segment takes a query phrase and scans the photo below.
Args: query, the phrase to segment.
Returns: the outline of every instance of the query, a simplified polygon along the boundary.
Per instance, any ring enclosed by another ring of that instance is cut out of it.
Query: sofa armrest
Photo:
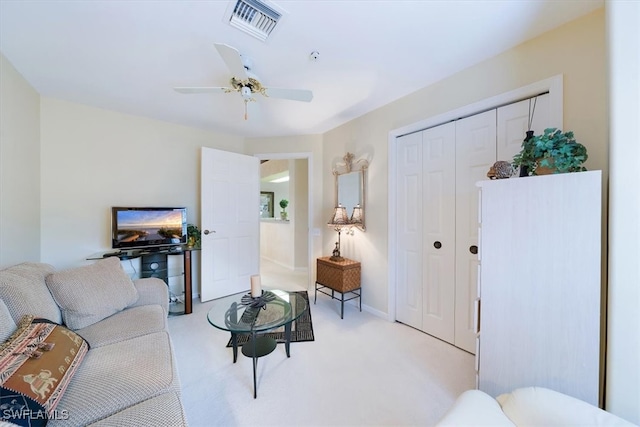
[[[467,390],[458,397],[453,405],[444,416],[436,425],[437,427],[452,426],[501,426],[516,427],[511,421],[503,412],[497,401],[484,392],[477,390]]]
[[[562,427],[571,425],[578,426],[634,426],[634,425],[614,415],[588,403],[565,394],[541,387],[527,387],[517,389],[511,392],[498,396],[497,400],[505,413],[516,425],[543,425],[547,427],[557,426]]]
[[[163,280],[156,278],[143,278],[132,281],[138,293],[138,300],[129,307],[133,307],[147,305],[161,305],[166,313],[168,313],[169,303],[169,297],[168,286]]]

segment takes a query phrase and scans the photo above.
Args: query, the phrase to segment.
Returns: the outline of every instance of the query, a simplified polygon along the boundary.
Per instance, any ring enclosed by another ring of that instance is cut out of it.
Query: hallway
[[[260,272],[262,285],[266,288],[287,290],[288,291],[296,291],[307,290],[308,278],[308,273],[306,269],[303,271],[295,271],[279,265],[278,264],[261,257],[260,262]]]

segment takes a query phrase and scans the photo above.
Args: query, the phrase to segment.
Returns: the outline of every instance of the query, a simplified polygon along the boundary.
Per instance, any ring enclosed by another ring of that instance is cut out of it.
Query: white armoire
[[[480,236],[477,328],[478,344],[476,359],[478,387],[494,397],[520,387],[543,386],[570,395],[595,405],[599,404],[600,379],[601,273],[601,170],[480,182]]]
[[[487,178],[487,172],[496,160],[510,161],[519,150],[528,127],[540,134],[549,124],[549,95],[545,94],[531,100],[524,100],[420,131],[396,138],[396,211],[398,215],[396,223],[396,320],[430,334],[472,353],[476,351],[476,336],[474,328],[474,303],[476,299],[478,228],[478,192],[475,183]]]

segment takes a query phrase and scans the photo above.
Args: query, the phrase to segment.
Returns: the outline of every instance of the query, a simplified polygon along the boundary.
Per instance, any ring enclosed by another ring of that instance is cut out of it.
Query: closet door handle
[[[475,245],[473,245],[469,247],[469,249],[470,253],[475,254],[479,253],[478,252],[478,247]]]
[[[442,247],[442,243],[439,241],[435,241],[433,244],[433,245],[436,249],[440,249]]]

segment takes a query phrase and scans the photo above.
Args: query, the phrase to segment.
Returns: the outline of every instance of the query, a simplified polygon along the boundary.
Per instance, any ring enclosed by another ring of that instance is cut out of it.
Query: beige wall
[[[39,261],[40,257],[40,115],[40,98],[36,91],[29,85],[2,54],[0,54],[0,268],[27,261]]]
[[[278,219],[276,220],[261,220],[260,225],[260,257],[287,269],[293,270],[294,266],[294,221],[282,221]]]
[[[60,268],[83,264],[86,257],[96,252],[110,248],[110,206],[186,206],[188,210],[188,221],[200,224],[200,146],[239,152],[244,149],[242,138],[185,127],[48,98],[42,98],[41,103],[41,213],[42,219],[41,242],[41,260]]]
[[[606,177],[608,166],[608,127],[604,11],[599,10],[488,60],[392,103],[324,134],[324,193],[323,210],[328,212],[333,202],[332,177],[329,173],[333,161],[343,156],[346,151],[354,152],[357,158],[368,157],[371,163],[368,172],[367,208],[366,213],[367,231],[342,240],[344,255],[361,261],[364,291],[363,304],[372,311],[386,314],[388,310],[388,189],[388,136],[390,131],[560,74],[564,76],[564,130],[574,130],[577,139],[587,146],[590,156],[586,166],[590,169],[602,169]],[[324,231],[323,252],[328,253],[333,245],[336,233]]]

